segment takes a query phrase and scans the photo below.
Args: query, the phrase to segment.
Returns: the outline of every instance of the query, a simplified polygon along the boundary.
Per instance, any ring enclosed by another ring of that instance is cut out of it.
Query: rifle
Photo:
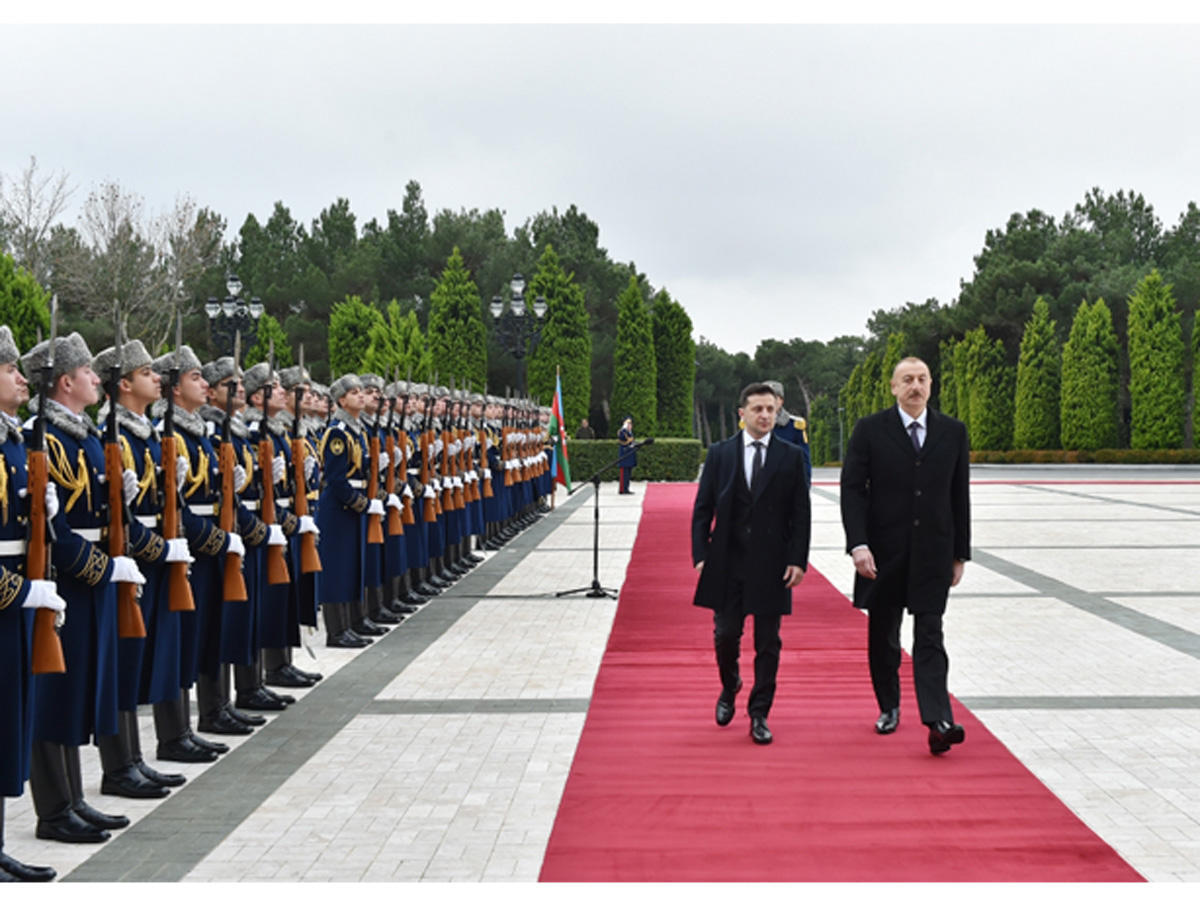
[[[485,380],[483,395],[484,399],[478,434],[478,445],[480,449],[480,456],[481,476],[483,481],[482,494],[484,498],[494,498],[494,491],[491,483],[490,462],[487,455],[488,447],[487,422],[486,417],[488,401],[487,385]],[[487,474],[483,475],[484,470]]]
[[[504,483],[505,487],[511,487],[515,479],[513,470],[509,465],[512,455],[512,446],[509,439],[511,433],[512,411],[509,401],[510,397],[510,388],[506,386],[505,391],[505,402],[503,406],[501,434],[501,456],[504,467]]]
[[[308,516],[308,490],[305,466],[307,448],[305,440],[300,434],[301,404],[305,388],[302,380],[294,389],[294,416],[291,441],[294,470],[294,511],[297,516]],[[322,571],[322,566],[316,544],[316,535],[308,531],[300,536],[300,570],[303,575]],[[304,349],[301,343],[299,350],[299,367],[304,378]]]
[[[422,475],[421,479],[423,488],[429,488],[432,480],[432,462],[430,458],[432,451],[432,384],[427,386],[428,390],[425,401],[425,419],[420,440],[420,446],[422,454]],[[426,523],[436,522],[437,515],[440,510],[436,491],[433,496],[425,496],[423,518]]]
[[[180,373],[177,355],[174,363],[169,370],[167,384],[162,392],[166,402],[161,445],[162,466],[165,479],[162,519],[162,536],[167,540],[184,536],[180,514],[182,502],[176,480],[177,454],[178,449],[173,421],[174,413],[174,389],[178,382]],[[168,563],[168,609],[174,613],[195,610],[194,598],[188,578],[188,564],[183,561]],[[177,317],[176,340],[176,350],[182,345],[182,313]]]
[[[373,501],[378,498],[380,451],[379,424],[383,399],[382,396],[377,404],[374,424],[370,427],[369,446],[370,461],[367,476],[366,493],[368,501]],[[367,526],[367,543],[372,544],[383,544],[382,516],[378,514],[369,514]]]
[[[467,445],[467,440],[470,433],[470,419],[469,382],[463,389],[459,410],[458,429],[462,443],[460,453],[459,466],[464,475],[469,471],[474,471],[474,455]],[[473,479],[469,481],[464,480],[464,494],[467,502],[473,502],[479,500],[478,486],[476,481]]]
[[[388,495],[395,494],[395,475],[394,460],[396,445],[394,431],[394,418],[396,398],[389,398],[389,415],[386,428],[386,439],[385,446],[388,456],[388,462],[385,479],[385,490]],[[395,536],[403,534],[403,525],[401,511],[389,506],[388,511],[388,536]]]
[[[45,498],[49,477],[45,437],[45,410],[52,382],[57,319],[57,294],[51,300],[51,333],[46,363],[41,368],[38,380],[38,413],[34,421],[33,433],[27,447],[27,495],[30,501],[30,528],[26,556],[26,574],[28,578],[52,580],[52,572],[50,548],[56,539],[52,523],[46,515]],[[31,670],[33,674],[54,674],[66,672],[65,656],[56,626],[57,612],[40,607],[36,612],[32,647]]]
[[[237,374],[240,362],[241,333],[237,332],[235,336],[234,359],[234,375],[226,390],[225,418],[222,424],[222,439],[218,454],[221,493],[219,527],[228,534],[234,532],[236,520],[235,506],[237,502],[234,480],[235,456],[231,431],[231,422],[233,411],[233,401],[239,379]],[[236,553],[226,553],[223,575],[223,602],[239,602],[248,601],[248,593],[241,567],[241,560]]]
[[[455,425],[457,410],[457,402],[455,398],[454,375],[450,375],[450,392],[448,396],[445,421],[443,428],[442,474],[444,486],[448,477],[451,482],[459,476],[457,455],[451,457],[451,446],[457,439],[457,429]],[[455,485],[449,489],[447,508],[453,510],[462,510],[464,506],[462,489]]]
[[[109,401],[104,450],[105,454],[105,474],[108,491],[109,524],[108,529],[108,552],[111,557],[128,556],[128,534],[129,512],[125,503],[123,489],[123,466],[118,436],[117,411],[123,352],[118,306],[114,304],[116,364],[109,368],[106,385]],[[137,600],[137,585],[129,582],[116,582],[118,604],[118,635],[122,638],[142,638],[146,636],[145,624]]]
[[[406,486],[408,477],[407,464],[410,454],[408,445],[407,422],[407,404],[409,397],[408,389],[411,382],[411,362],[408,371],[408,379],[405,383],[405,390],[401,397],[400,447],[405,459],[405,468],[404,479]],[[412,499],[406,493],[402,501],[403,507],[401,519],[403,525],[410,525],[415,524],[415,517],[412,510]]]
[[[269,368],[268,379],[264,388],[263,409],[260,437],[258,445],[258,461],[261,477],[261,520],[268,526],[275,525],[274,483],[273,474],[274,447],[268,427],[269,407],[273,389],[273,382],[275,367],[275,357],[272,337],[269,346],[268,364]],[[267,548],[267,580],[269,585],[287,584],[291,581],[286,560],[284,556],[284,546],[270,544]]]

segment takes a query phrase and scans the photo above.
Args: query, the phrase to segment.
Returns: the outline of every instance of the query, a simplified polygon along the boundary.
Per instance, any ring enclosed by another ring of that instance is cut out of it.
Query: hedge
[[[698,439],[668,438],[656,438],[653,444],[636,450],[638,464],[632,470],[632,479],[644,481],[696,481],[704,455],[702,443]],[[584,439],[571,439],[568,445],[572,478],[576,482],[589,476],[602,466],[614,462],[618,456],[618,441],[609,439],[588,440]],[[617,467],[613,466],[599,476],[606,481],[617,481],[619,476]]]
[[[1059,463],[1151,464],[1187,464],[1200,463],[1200,448],[1187,449],[1107,449],[1085,450],[1024,450],[992,451],[988,450],[970,451],[971,462],[976,463],[1050,464]]]

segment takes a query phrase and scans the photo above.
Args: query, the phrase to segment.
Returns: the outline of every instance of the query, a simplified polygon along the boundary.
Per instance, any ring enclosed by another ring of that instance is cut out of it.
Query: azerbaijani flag
[[[567,447],[566,429],[564,424],[561,379],[561,371],[556,369],[556,386],[552,408],[552,414],[550,422],[550,434],[554,449],[551,461],[551,472],[554,481],[563,484],[569,492],[572,488]]]

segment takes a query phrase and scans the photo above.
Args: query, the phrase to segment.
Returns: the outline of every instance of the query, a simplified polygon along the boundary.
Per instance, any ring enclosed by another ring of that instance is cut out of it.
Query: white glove
[[[311,481],[317,465],[316,459],[312,456],[306,454],[304,462],[305,481]]]
[[[393,468],[399,467],[403,464],[405,459],[403,451],[398,446],[393,449],[391,464]]]
[[[442,490],[442,486],[441,479],[437,477],[431,478],[431,485],[435,491],[439,492]]]
[[[311,533],[315,535],[319,535],[320,531],[312,516],[302,514],[299,518],[298,534]]]
[[[382,502],[377,498],[369,501],[369,505],[366,511],[368,515],[384,515],[384,508]]]
[[[66,601],[57,595],[55,582],[47,580],[30,580],[30,590],[22,607],[29,609],[46,608],[61,613],[66,609]]]
[[[464,485],[462,479],[458,476],[454,476],[452,479],[453,488],[458,489],[462,489]]]
[[[490,467],[486,467],[482,469],[483,478],[489,480],[492,478],[492,473]]]
[[[57,490],[53,482],[48,480],[45,493],[45,510],[47,519],[53,519],[57,514],[59,510],[59,500]]]
[[[136,474],[131,470],[125,468],[122,472],[122,487],[125,505],[131,505],[136,497],[138,490],[138,480]]]
[[[234,466],[233,472],[234,482],[234,491],[240,493],[247,482],[247,474],[245,468],[239,464]]]
[[[440,453],[443,447],[443,442],[441,438],[435,440],[432,446],[432,452],[436,455]]]
[[[268,526],[268,538],[267,542],[268,546],[287,546],[287,540],[283,532],[282,527],[276,524],[272,524]]]
[[[168,563],[179,562],[184,562],[189,563],[194,562],[194,558],[190,554],[186,538],[174,538],[167,541],[167,554],[164,561]]]
[[[113,568],[111,582],[123,582],[144,585],[146,580],[132,558],[124,556],[116,556],[111,558]]]
[[[406,497],[411,499],[415,496],[413,491],[411,485],[406,483],[403,490],[403,495]]]
[[[431,499],[435,498],[435,494],[432,485],[425,485],[423,496],[426,499]]]
[[[245,547],[240,535],[234,532],[227,532],[229,540],[229,544],[226,552],[230,554],[235,554],[244,558],[245,554]]]
[[[182,490],[188,471],[188,461],[182,457],[177,457],[176,464],[176,470],[175,477],[177,490]]]
[[[273,483],[281,483],[284,479],[286,467],[283,457],[277,455],[272,458],[272,479]]]
[[[402,503],[395,493],[388,493],[386,500],[386,506],[394,508],[398,510],[402,510]]]

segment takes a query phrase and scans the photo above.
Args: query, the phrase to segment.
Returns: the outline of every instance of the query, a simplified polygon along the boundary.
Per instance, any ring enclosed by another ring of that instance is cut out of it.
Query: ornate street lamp
[[[209,319],[211,340],[218,355],[232,355],[235,345],[235,337],[240,331],[244,347],[252,345],[256,339],[258,322],[265,309],[259,297],[253,296],[248,303],[241,295],[242,284],[237,274],[231,273],[226,278],[227,297],[220,301],[210,296],[203,307]]]
[[[547,311],[547,303],[543,296],[536,297],[532,305],[534,317],[527,316],[524,295],[526,283],[523,275],[516,273],[510,280],[511,297],[506,310],[502,296],[494,295],[489,305],[489,310],[496,324],[495,332],[502,347],[512,354],[518,364],[518,392],[522,395],[526,393],[524,357],[536,348],[541,336],[541,323]]]

